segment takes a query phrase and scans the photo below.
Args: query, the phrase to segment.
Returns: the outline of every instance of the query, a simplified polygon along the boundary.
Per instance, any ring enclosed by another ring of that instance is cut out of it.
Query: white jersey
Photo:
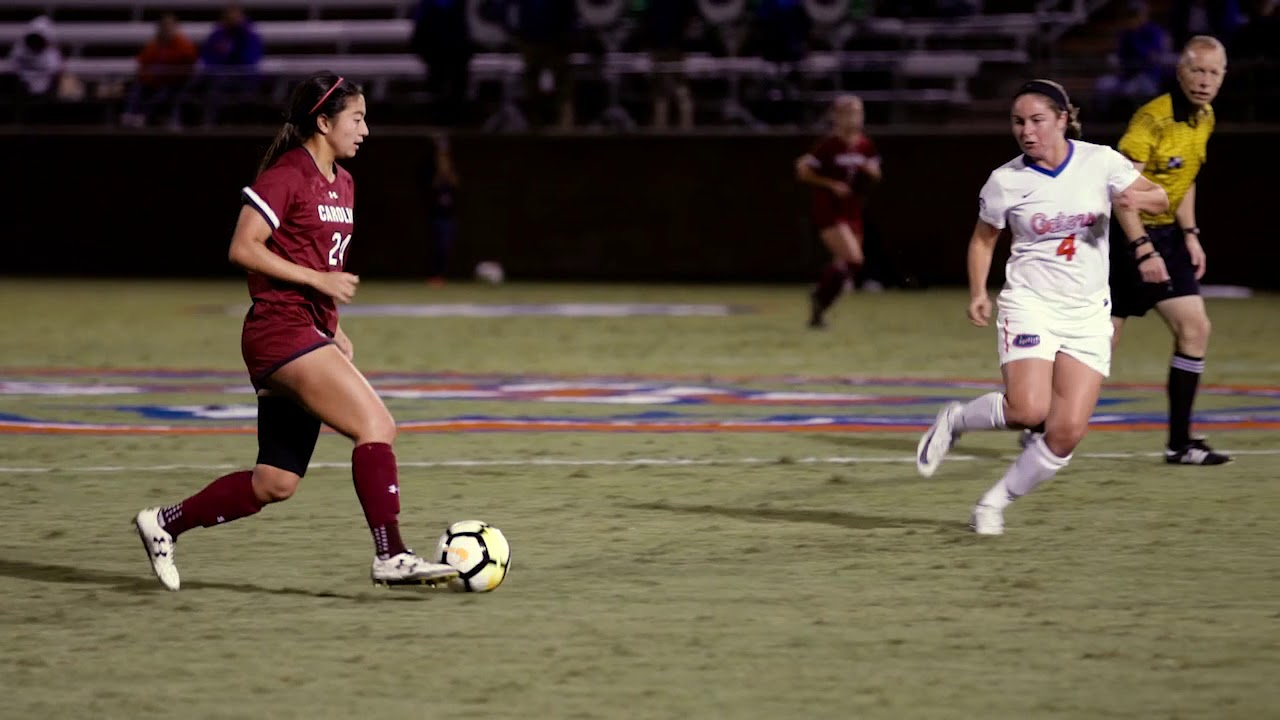
[[[1010,228],[1012,235],[1011,255],[1006,266],[1005,296],[1032,293],[1062,309],[1096,307],[1109,300],[1109,235],[1111,196],[1129,187],[1141,175],[1129,160],[1110,147],[1070,139],[1067,157],[1057,169],[1049,170],[1033,164],[1025,155],[1017,157],[993,171],[981,191],[979,201],[979,218],[997,229]]]

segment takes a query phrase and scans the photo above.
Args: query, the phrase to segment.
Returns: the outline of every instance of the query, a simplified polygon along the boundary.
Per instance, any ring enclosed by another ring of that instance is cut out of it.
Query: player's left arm
[[[1169,199],[1165,190],[1144,176],[1139,176],[1137,180],[1112,198],[1113,204],[1118,208],[1130,209],[1154,215],[1167,211],[1169,207]]]
[[[354,347],[352,342],[343,329],[339,321],[335,329],[334,341],[340,352],[350,360],[354,360]],[[355,203],[355,191],[353,186],[349,191],[351,205],[354,210]]]
[[[1156,213],[1165,212],[1169,206],[1168,197],[1164,190],[1140,173],[1139,165],[1118,152],[1112,151],[1107,160],[1108,169],[1107,186],[1113,201],[1113,212],[1127,239],[1128,252],[1133,256],[1142,279],[1147,283],[1167,282],[1169,278],[1164,261],[1147,234],[1139,215],[1140,208]]]
[[[1178,225],[1182,228],[1186,245],[1192,264],[1196,269],[1195,275],[1198,281],[1204,276],[1206,269],[1206,255],[1199,239],[1199,231],[1196,221],[1195,205],[1196,187],[1194,181],[1189,188],[1175,211],[1175,215]]]
[[[1167,211],[1169,207],[1169,201],[1166,191],[1141,173],[1146,164],[1120,152],[1112,150],[1106,153],[1107,183],[1113,206],[1118,217],[1122,211],[1157,214]]]

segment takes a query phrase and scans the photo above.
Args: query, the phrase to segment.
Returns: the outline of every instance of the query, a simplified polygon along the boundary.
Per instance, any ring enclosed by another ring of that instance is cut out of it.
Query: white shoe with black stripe
[[[953,415],[963,407],[960,403],[952,402],[943,407],[939,412],[932,426],[922,437],[917,447],[917,469],[920,475],[927,477],[932,476],[954,444],[959,435],[955,432],[952,419]]]

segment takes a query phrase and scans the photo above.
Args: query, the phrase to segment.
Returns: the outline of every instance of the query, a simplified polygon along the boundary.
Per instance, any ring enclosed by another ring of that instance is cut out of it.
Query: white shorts
[[[1000,366],[1013,361],[1031,358],[1053,361],[1059,352],[1069,355],[1100,373],[1104,377],[1108,377],[1111,363],[1111,342],[1113,331],[1108,305],[1103,305],[1097,310],[1091,308],[1082,313],[1067,313],[1051,308],[1047,303],[1021,298],[1012,302],[1002,295],[997,316],[997,343]]]

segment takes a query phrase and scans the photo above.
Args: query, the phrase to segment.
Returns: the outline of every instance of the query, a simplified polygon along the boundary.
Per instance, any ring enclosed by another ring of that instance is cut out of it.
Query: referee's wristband
[[[1200,230],[1198,227],[1192,226],[1194,227],[1182,228],[1183,235],[1194,235],[1198,237],[1200,236]]]
[[[1140,247],[1145,244],[1152,244],[1154,249],[1154,245],[1149,235],[1145,235],[1136,239],[1129,241],[1129,247],[1130,253],[1136,257],[1137,254]]]
[[[1154,250],[1153,250],[1139,257],[1135,258],[1136,264],[1139,265],[1149,259],[1161,257],[1160,253]]]

